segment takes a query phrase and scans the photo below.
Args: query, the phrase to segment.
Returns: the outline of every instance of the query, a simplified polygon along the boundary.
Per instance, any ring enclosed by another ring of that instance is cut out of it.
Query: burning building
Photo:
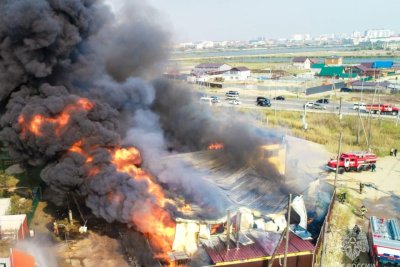
[[[279,203],[278,198],[288,190],[278,182],[287,168],[278,164],[277,158],[288,157],[270,141],[281,137],[275,132],[257,128],[245,118],[237,116],[234,123],[230,123],[230,114],[215,116],[203,106],[199,105],[189,90],[156,78],[160,64],[167,58],[168,36],[160,25],[148,19],[156,14],[152,9],[135,0],[116,17],[102,1],[90,0],[5,0],[0,2],[0,139],[10,156],[29,165],[42,167],[41,176],[49,187],[48,195],[53,202],[62,205],[68,193],[78,196],[95,215],[109,222],[118,221],[133,227],[148,236],[157,258],[168,260],[167,253],[172,250],[176,231],[176,218],[183,218],[192,210],[194,219],[219,217],[230,207],[244,206],[256,210],[263,210],[270,203]],[[228,168],[233,176],[209,178],[204,171],[181,160],[163,160],[176,154],[206,149],[212,143],[223,143],[223,150],[217,150],[218,157],[209,162],[208,170]],[[269,162],[262,161],[262,172],[256,167],[260,152]],[[229,189],[223,189],[227,182]]]

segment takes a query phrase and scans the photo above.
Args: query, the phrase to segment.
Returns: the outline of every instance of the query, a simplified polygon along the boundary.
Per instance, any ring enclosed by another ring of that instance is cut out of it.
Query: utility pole
[[[365,79],[361,78],[361,86],[360,99],[358,107],[358,123],[357,140],[357,145],[361,144],[360,143],[360,135],[362,119],[360,115],[360,106],[362,102],[363,94],[363,88],[364,80]]]
[[[338,149],[337,160],[336,165],[336,169],[334,183],[334,190],[336,190],[336,186],[338,173],[339,167],[339,160],[341,152],[342,138],[342,132],[340,132],[339,142]]]
[[[230,210],[227,210],[227,228],[226,232],[227,230],[226,239],[226,247],[228,251],[230,248],[229,244],[230,242],[230,223],[231,225],[230,216]]]
[[[287,229],[285,228],[282,233],[277,245],[273,253],[271,258],[268,263],[268,267],[272,267],[273,264],[276,256],[276,254],[279,248],[281,243],[286,235],[286,231]]]
[[[369,130],[368,135],[368,151],[370,151],[371,147],[371,136],[372,120],[372,108],[370,108],[369,115],[369,127],[368,132]],[[374,103],[374,102],[377,90],[377,87],[375,87],[374,95],[373,96],[372,103],[371,107]],[[380,108],[380,103],[379,105],[379,110]],[[375,70],[374,71],[375,73]],[[379,111],[380,113],[380,110]]]
[[[358,106],[358,123],[357,138],[357,145],[361,144],[360,143],[360,139],[361,123],[361,119],[362,119],[360,115],[360,105],[361,101]]]
[[[342,97],[340,97],[339,108],[339,120],[343,119],[342,118]]]
[[[284,257],[283,267],[287,267],[287,257],[289,241],[290,225],[290,220],[291,206],[292,194],[289,194],[288,209],[287,221],[286,236],[285,252]]]

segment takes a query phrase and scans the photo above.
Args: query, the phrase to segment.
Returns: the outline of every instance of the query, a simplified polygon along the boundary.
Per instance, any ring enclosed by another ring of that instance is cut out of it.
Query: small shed
[[[9,208],[10,210],[11,203],[11,199],[9,198],[1,198],[0,201],[0,216],[2,216],[8,214]]]
[[[18,215],[6,215],[0,216],[0,238],[2,239],[6,238],[7,239],[11,239],[22,240],[26,238],[29,234],[29,231],[27,222],[27,218],[26,214],[20,214]]]
[[[335,56],[332,56],[325,58],[325,65],[330,66],[334,65],[337,66],[342,65],[343,63],[343,57]]]

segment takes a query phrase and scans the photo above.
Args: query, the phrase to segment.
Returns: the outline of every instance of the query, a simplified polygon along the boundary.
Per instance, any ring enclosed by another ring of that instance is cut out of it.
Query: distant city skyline
[[[364,31],[368,29],[390,29],[397,33],[400,32],[400,21],[397,16],[400,9],[400,0],[387,0],[378,4],[373,0],[337,0],[329,3],[319,0],[309,0],[305,1],[291,0],[270,1],[252,0],[245,1],[233,0],[226,1],[218,0],[167,0],[148,0],[141,3],[146,2],[156,10],[154,19],[160,22],[171,33],[174,42],[192,42],[208,40],[216,41],[227,40],[249,40],[264,37],[268,39],[288,38],[295,34],[309,34],[313,36],[332,33],[336,34],[345,33],[350,34],[354,31]],[[131,3],[137,0],[105,0],[115,7],[126,1]]]

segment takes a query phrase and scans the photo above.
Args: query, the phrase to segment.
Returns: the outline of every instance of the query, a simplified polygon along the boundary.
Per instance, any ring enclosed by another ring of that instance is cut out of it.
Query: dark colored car
[[[316,103],[325,104],[329,104],[329,99],[323,98],[325,99],[320,99],[316,101]]]
[[[233,90],[226,92],[226,96],[239,96],[239,92],[237,91],[231,91]]]
[[[283,96],[278,96],[273,98],[275,100],[285,100],[285,97]]]
[[[345,88],[341,88],[340,92],[352,92],[352,89],[351,88],[343,87]]]
[[[259,98],[258,96],[256,100],[257,104],[259,101],[263,101],[268,100],[268,101],[270,100],[266,97],[259,96]]]
[[[267,99],[263,100],[257,101],[257,106],[270,107],[271,107],[271,103],[269,99]]]

